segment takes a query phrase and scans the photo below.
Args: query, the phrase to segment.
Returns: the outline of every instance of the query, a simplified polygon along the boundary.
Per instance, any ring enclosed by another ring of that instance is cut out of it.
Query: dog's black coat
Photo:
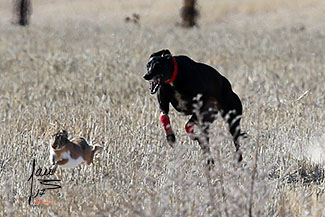
[[[154,81],[151,91],[152,94],[157,93],[158,100],[161,112],[167,115],[169,111],[169,103],[171,103],[176,110],[187,115],[192,115],[189,121],[197,125],[201,122],[200,126],[205,135],[205,141],[199,138],[195,138],[199,143],[204,151],[209,151],[207,144],[202,144],[208,142],[208,130],[209,124],[215,120],[217,112],[221,112],[222,117],[226,120],[229,125],[229,130],[233,137],[238,155],[238,160],[241,161],[242,157],[239,151],[239,143],[238,139],[242,135],[240,131],[240,121],[242,113],[242,105],[240,99],[232,90],[230,82],[215,69],[205,64],[196,62],[186,56],[172,56],[169,50],[162,50],[151,55],[147,67],[148,72],[144,75],[144,79]],[[164,83],[173,76],[175,59],[177,61],[178,73],[175,79],[172,83]],[[170,140],[175,140],[175,136],[173,135],[166,138]],[[197,109],[198,102],[202,103]]]

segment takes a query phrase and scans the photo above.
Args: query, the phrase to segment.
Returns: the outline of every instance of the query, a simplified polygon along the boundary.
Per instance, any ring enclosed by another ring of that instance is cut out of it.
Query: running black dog
[[[218,111],[220,112],[222,117],[227,121],[236,149],[238,161],[242,161],[242,155],[239,149],[239,137],[246,135],[240,131],[240,123],[242,112],[242,105],[240,99],[232,90],[231,85],[228,80],[213,68],[205,64],[196,62],[185,56],[172,56],[169,50],[162,50],[152,54],[147,65],[147,73],[142,77],[150,82],[150,90],[152,95],[158,92],[158,100],[161,112],[160,120],[162,123],[167,136],[167,141],[172,147],[176,140],[174,132],[171,127],[168,115],[170,102],[176,110],[186,115],[191,115],[190,120],[186,123],[185,128],[186,132],[190,135],[192,139],[197,140],[203,151],[206,155],[210,153],[208,142],[209,142],[208,132],[209,126],[216,118]],[[208,164],[215,163],[211,157],[208,160]]]

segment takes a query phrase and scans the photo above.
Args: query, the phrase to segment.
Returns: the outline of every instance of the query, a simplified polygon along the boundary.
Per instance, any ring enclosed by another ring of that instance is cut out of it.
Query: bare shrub
[[[17,21],[17,25],[18,24],[22,26],[26,26],[29,25],[30,21],[30,17],[32,13],[32,7],[31,0],[14,0],[14,12],[16,16]]]
[[[184,5],[181,9],[182,25],[184,27],[192,27],[198,24],[196,22],[198,15],[199,17],[199,13],[196,7],[196,0],[184,0]]]

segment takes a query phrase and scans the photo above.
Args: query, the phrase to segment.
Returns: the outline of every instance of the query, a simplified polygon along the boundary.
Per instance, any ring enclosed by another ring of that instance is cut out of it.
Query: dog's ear
[[[172,56],[171,52],[167,49],[164,49],[166,50],[162,50],[164,51],[162,55],[163,57],[168,56]]]
[[[170,51],[168,49],[164,49],[164,50],[159,51],[152,54],[151,54],[150,58],[157,56],[163,57],[167,56],[171,56],[172,55]]]

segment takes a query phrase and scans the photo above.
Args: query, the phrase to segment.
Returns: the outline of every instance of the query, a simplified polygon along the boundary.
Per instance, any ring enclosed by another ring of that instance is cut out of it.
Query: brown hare
[[[71,141],[68,138],[68,134],[66,130],[61,130],[52,136],[54,136],[54,141],[51,146],[50,155],[50,160],[53,166],[51,168],[52,174],[54,174],[58,166],[65,168],[73,168],[77,166],[82,163],[87,163],[88,165],[92,163],[94,156],[95,152],[99,151],[103,149],[102,147],[97,145],[93,146],[89,145],[84,138],[78,138]]]

